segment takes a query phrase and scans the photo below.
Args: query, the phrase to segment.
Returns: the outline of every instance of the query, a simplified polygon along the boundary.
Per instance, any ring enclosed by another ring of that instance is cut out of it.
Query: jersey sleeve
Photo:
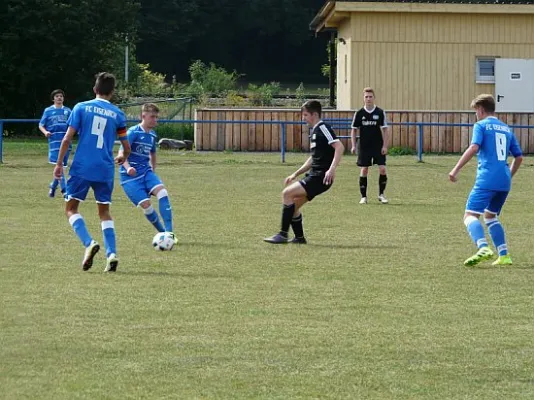
[[[72,128],[77,132],[79,132],[82,124],[83,114],[83,108],[78,103],[74,108],[67,121],[67,125]]]
[[[39,125],[45,127],[46,127],[46,123],[48,118],[48,114],[46,109],[45,109],[40,120]]]
[[[324,125],[320,125],[320,130],[321,132],[328,142],[328,144],[333,144],[331,143],[339,142],[339,140],[331,128],[323,124]]]
[[[351,128],[355,129],[359,129],[361,125],[361,122],[358,117],[358,112],[359,111],[355,112],[353,118],[351,126]]]
[[[510,151],[513,157],[517,157],[522,156],[522,151],[518,141],[514,133],[512,132],[511,136]]]
[[[124,113],[120,112],[117,116],[117,135],[118,139],[122,141],[129,140],[129,137],[127,133],[126,126],[126,118]]]
[[[474,124],[473,133],[471,144],[481,146],[483,142],[485,128],[479,123]]]
[[[386,112],[382,110],[380,117],[379,123],[380,127],[384,127],[382,128],[388,127],[387,121]]]

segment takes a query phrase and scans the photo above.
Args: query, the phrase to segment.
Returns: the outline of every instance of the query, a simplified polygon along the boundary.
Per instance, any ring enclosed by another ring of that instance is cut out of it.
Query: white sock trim
[[[82,218],[81,214],[77,213],[78,214],[74,214],[69,218],[69,222],[72,227],[76,221],[80,219],[84,220],[83,219],[83,216]]]
[[[102,230],[109,229],[114,229],[114,221],[112,220],[108,220],[106,221],[102,221],[101,224]]]
[[[465,217],[464,222],[465,226],[467,227],[472,223],[475,221],[479,221],[477,220],[479,219],[473,216],[469,215],[470,216]]]
[[[492,217],[494,218],[484,218],[484,221],[486,225],[496,222],[500,222],[499,221],[497,217]]]
[[[148,215],[153,213],[154,211],[154,209],[152,205],[147,208],[143,208],[143,211],[145,215]]]
[[[166,189],[163,189],[159,191],[156,196],[157,196],[158,200],[162,199],[164,197],[168,197],[168,193]]]

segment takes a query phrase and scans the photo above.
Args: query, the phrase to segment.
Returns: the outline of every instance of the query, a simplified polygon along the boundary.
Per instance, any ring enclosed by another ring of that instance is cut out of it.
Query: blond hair
[[[145,112],[150,112],[159,113],[160,110],[159,109],[154,103],[146,103],[142,105],[142,109],[140,110],[144,113]]]
[[[370,87],[367,87],[363,89],[363,93],[372,93],[374,97],[375,95],[374,89]]]

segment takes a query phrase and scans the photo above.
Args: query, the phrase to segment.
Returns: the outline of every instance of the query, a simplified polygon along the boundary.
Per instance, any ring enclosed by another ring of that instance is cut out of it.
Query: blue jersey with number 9
[[[511,175],[507,160],[509,154],[515,157],[521,156],[522,152],[518,142],[510,127],[495,117],[488,117],[476,123],[473,131],[472,144],[477,144],[480,148],[477,155],[478,161],[478,167],[475,184],[475,188],[485,189],[499,191],[509,191],[511,186]]]
[[[78,103],[74,108],[66,124],[76,130],[79,136],[79,140],[70,170],[70,175],[80,177],[88,181],[101,182],[106,182],[114,180],[114,165],[113,146],[117,137],[122,141],[127,140],[126,129],[126,119],[124,113],[117,107],[106,100],[97,98],[86,102]]]

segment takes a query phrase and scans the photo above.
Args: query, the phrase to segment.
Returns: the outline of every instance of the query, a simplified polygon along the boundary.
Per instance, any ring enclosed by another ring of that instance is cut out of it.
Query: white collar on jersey
[[[110,101],[102,98],[95,97],[95,100],[97,100],[105,102],[110,103]]]
[[[321,120],[319,120],[316,125],[314,125],[312,129],[313,130],[316,128],[318,128],[316,127],[322,123],[324,122]]]
[[[366,112],[370,114],[374,112],[376,108],[376,106],[375,104],[371,110],[369,110],[364,106],[363,108]]]

